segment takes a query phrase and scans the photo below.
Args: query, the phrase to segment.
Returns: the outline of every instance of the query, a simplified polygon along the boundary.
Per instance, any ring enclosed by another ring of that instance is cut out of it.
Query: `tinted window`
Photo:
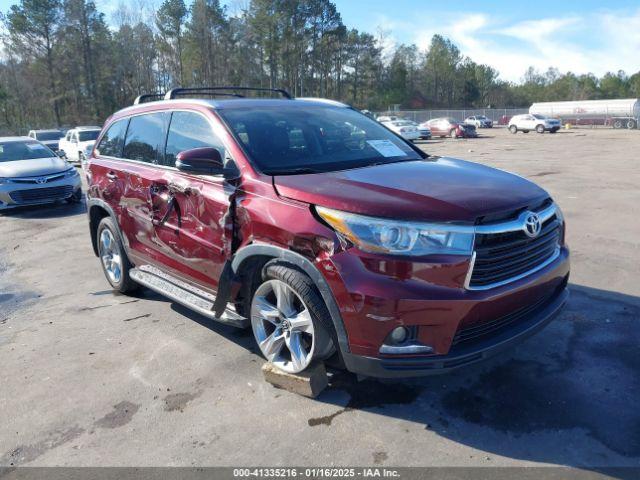
[[[123,157],[128,159],[152,163],[161,163],[162,153],[165,137],[165,113],[155,113],[131,117],[123,151]]]
[[[174,166],[177,154],[186,150],[203,147],[216,147],[223,153],[224,148],[221,141],[214,134],[208,121],[202,116],[198,114],[190,112],[174,112],[171,117],[171,121],[167,140],[165,160],[165,165]]]
[[[96,140],[100,132],[99,130],[94,130],[96,131],[82,131],[78,132],[79,138],[81,142],[93,140]]]
[[[415,160],[423,158],[408,143],[399,138],[379,123],[350,108],[304,105],[292,106],[279,105],[275,107],[237,107],[219,110],[219,112],[261,171],[268,174],[289,174],[339,170],[361,167],[373,164]]]
[[[6,162],[18,160],[24,160],[44,158],[51,158],[57,156],[49,148],[44,145],[37,142],[2,142],[0,145],[0,162]]]
[[[99,155],[117,157],[121,157],[125,134],[127,129],[128,119],[123,119],[112,124],[102,138],[97,149]]]
[[[35,138],[42,141],[54,140],[58,140],[63,137],[63,136],[62,132],[58,131],[50,131],[48,132],[39,132],[35,133]]]

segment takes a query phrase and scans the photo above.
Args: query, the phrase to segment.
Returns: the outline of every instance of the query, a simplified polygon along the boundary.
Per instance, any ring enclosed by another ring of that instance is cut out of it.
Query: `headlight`
[[[65,171],[65,178],[69,178],[77,176],[78,174],[78,173],[74,166],[73,168],[69,169],[70,170]]]
[[[474,239],[474,231],[472,226],[466,226],[399,221],[365,216],[334,210],[322,207],[316,207],[317,212],[336,232],[340,237],[354,244],[363,251],[396,255],[421,256],[438,254],[447,255],[463,255],[468,256],[472,254]]]

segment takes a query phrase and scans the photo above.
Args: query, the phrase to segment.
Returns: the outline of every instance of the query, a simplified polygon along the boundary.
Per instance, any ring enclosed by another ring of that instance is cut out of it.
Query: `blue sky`
[[[563,71],[579,73],[593,72],[598,75],[622,69],[629,73],[640,71],[640,0],[618,0],[611,2],[600,0],[526,0],[519,2],[500,0],[496,1],[462,0],[447,1],[415,0],[334,0],[346,25],[376,34],[380,30],[385,31],[385,44],[387,48],[399,43],[414,43],[423,48],[427,47],[433,34],[440,33],[451,39],[463,53],[477,62],[486,63],[498,69],[503,79],[518,81],[530,64],[543,71],[551,66]],[[108,19],[119,3],[157,5],[162,0],[95,0]],[[233,12],[250,0],[221,0]],[[0,10],[5,12],[14,1],[0,0]]]

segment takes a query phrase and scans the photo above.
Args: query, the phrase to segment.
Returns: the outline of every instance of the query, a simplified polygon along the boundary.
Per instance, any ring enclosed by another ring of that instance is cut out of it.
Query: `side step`
[[[215,296],[175,277],[155,267],[148,265],[143,265],[130,270],[130,277],[138,283],[176,302],[189,308],[206,317],[219,322],[241,328],[249,327],[249,320],[243,317],[236,312],[234,307],[228,307],[221,317],[216,317],[213,311]]]

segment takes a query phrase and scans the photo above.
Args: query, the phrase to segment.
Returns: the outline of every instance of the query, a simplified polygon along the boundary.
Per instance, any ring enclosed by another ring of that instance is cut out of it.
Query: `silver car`
[[[70,202],[78,202],[82,199],[81,180],[76,169],[67,162],[59,157],[50,149],[40,142],[28,137],[0,137],[0,211],[18,206],[43,204],[63,200]]]

